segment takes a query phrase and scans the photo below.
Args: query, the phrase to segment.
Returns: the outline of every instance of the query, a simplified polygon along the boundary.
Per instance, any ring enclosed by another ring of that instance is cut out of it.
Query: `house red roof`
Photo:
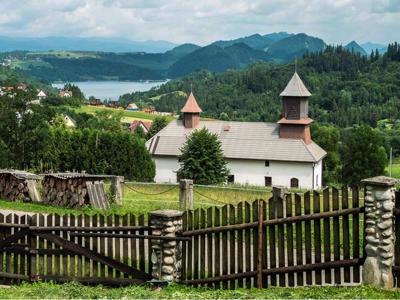
[[[192,92],[191,92],[184,107],[182,108],[181,112],[186,113],[198,113],[202,112],[202,110],[199,106]]]
[[[152,122],[148,121],[143,121],[139,120],[137,121],[133,121],[130,126],[129,129],[132,132],[134,132],[139,125],[142,124],[142,126],[147,130],[145,130],[146,132],[150,129]]]

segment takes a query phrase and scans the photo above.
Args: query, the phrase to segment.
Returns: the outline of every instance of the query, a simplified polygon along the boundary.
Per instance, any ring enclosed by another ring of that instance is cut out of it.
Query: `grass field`
[[[92,287],[86,286],[76,283],[59,284],[45,283],[36,283],[32,284],[27,283],[19,285],[14,285],[8,288],[0,288],[0,298],[3,299],[400,299],[400,290],[396,289],[388,290],[364,286],[352,287],[310,287],[282,288],[252,289],[224,290],[201,288],[194,288],[181,285],[171,285],[162,290],[141,286],[133,286],[117,288],[109,288],[101,286]]]
[[[124,118],[131,120],[154,120],[157,116],[158,115],[150,114],[138,111],[129,111],[121,109],[116,109],[104,107],[88,106],[89,105],[85,106],[81,106],[80,108],[76,109],[77,112],[82,112],[94,114],[95,112],[107,110],[115,112],[121,112],[123,117]],[[166,116],[167,120],[170,121],[174,120],[175,118],[171,116]]]
[[[159,185],[135,183],[127,183],[124,189],[123,207],[114,206],[107,212],[120,214],[133,213],[137,215],[160,209],[179,209],[179,189],[177,185]],[[237,188],[222,188],[196,187],[194,195],[194,208],[204,207],[203,208],[215,205],[221,206],[227,204],[236,204],[243,200],[252,201],[256,199],[268,199],[271,195],[271,191],[267,189],[263,188],[259,190],[240,190]],[[84,212],[90,214],[102,212],[88,207],[78,210],[35,203],[16,202],[0,201],[0,209],[17,210],[29,212],[48,213],[72,213],[76,214]]]

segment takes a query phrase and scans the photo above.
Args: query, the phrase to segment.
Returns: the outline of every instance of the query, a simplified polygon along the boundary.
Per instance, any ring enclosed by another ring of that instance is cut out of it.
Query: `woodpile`
[[[44,202],[50,204],[58,206],[66,206],[72,208],[79,208],[90,204],[89,198],[86,185],[86,179],[81,177],[71,178],[63,178],[50,176],[46,176],[44,180]]]
[[[0,174],[0,198],[2,199],[14,201],[17,200],[28,200],[29,202],[29,196],[27,184],[23,180],[15,178],[15,177],[10,174]]]
[[[19,200],[20,201],[40,201],[37,190],[37,185],[39,177],[33,174],[22,171],[12,170],[0,170],[0,199],[8,200],[13,201]]]

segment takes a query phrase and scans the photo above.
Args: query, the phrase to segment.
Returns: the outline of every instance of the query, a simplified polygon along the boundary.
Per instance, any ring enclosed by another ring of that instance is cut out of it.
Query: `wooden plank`
[[[213,275],[212,271],[214,270],[213,261],[213,235],[211,234],[207,234],[207,252],[206,250],[207,256],[207,278],[212,277]],[[213,220],[214,222],[213,215],[213,209],[214,208],[210,207],[207,210],[207,227],[209,228],[213,227]]]
[[[194,253],[193,258],[194,268],[193,273],[194,279],[199,279],[199,243],[200,235],[194,237]],[[195,209],[197,210],[194,210],[194,229],[199,229],[200,216],[200,212],[199,209]]]
[[[5,271],[3,261],[4,263],[4,254],[2,250],[0,250],[0,272],[4,272]],[[0,228],[0,241],[1,241],[5,238],[6,234],[5,231],[9,230],[7,229],[9,228]],[[4,214],[0,213],[0,223],[4,223],[5,222],[4,218],[5,220]]]
[[[343,249],[343,259],[347,260],[350,259],[350,237],[349,220],[349,216],[344,216],[342,217]],[[349,207],[348,198],[348,190],[347,186],[343,186],[345,187],[342,187],[342,209],[346,209]],[[349,283],[350,281],[350,267],[346,267],[342,270],[344,270],[344,282]]]
[[[144,272],[145,270],[146,272],[145,265],[146,261],[145,252],[145,243],[144,239],[139,239],[139,252],[140,256],[139,265],[139,270]],[[140,226],[144,226],[145,224],[144,220],[144,216],[143,214],[138,217],[138,223]],[[143,235],[143,232],[142,233]]]
[[[53,258],[53,275],[61,275],[60,264],[60,256],[58,255],[54,255]],[[53,225],[56,226],[60,226],[60,216],[59,214],[55,214],[54,217],[54,221]],[[54,234],[58,235],[58,236],[60,235],[60,231],[55,231]],[[60,248],[58,246],[54,244],[54,248],[56,249]]]
[[[279,267],[285,267],[285,236],[284,225],[282,224],[277,226],[278,228],[278,261]],[[277,218],[283,218],[284,216],[283,204],[284,199],[278,198],[276,203],[277,207]],[[285,274],[280,274],[279,277],[279,286],[283,287],[286,286]]]
[[[132,238],[131,240],[130,238],[131,245],[131,249],[130,247],[131,252],[131,256],[132,266],[133,267],[137,269],[138,268],[137,261],[138,263],[137,254],[137,240],[136,238]],[[131,214],[129,216],[130,221],[129,219],[130,226],[135,226],[136,224],[136,220],[135,215]],[[131,233],[135,233],[132,231],[128,232]],[[138,231],[136,232],[136,231],[134,232],[139,233]]]
[[[83,268],[85,263],[84,260],[86,259],[80,255],[77,255],[77,270],[76,276],[80,277],[81,276],[85,276],[85,272]],[[83,215],[78,215],[76,222],[76,225],[79,226],[83,226],[84,222],[83,221]],[[82,245],[82,237],[78,237],[76,244],[80,246]]]
[[[263,234],[264,236],[263,229],[263,224],[264,214],[263,205],[263,201],[259,200],[258,203],[258,220],[259,224],[258,228],[257,249],[257,259],[258,257],[257,266],[257,288],[261,289],[263,286],[263,272],[262,274],[263,266]]]
[[[328,262],[331,261],[331,245],[330,230],[331,232],[330,218],[326,218],[323,220],[324,240],[324,262]],[[329,188],[325,188],[323,192],[323,211],[325,212],[329,212],[330,210],[330,195]],[[330,284],[331,284],[332,280],[331,275],[331,269],[325,269],[324,273],[325,275],[325,283]]]
[[[352,258],[359,258],[360,256],[360,242],[359,219],[359,213],[355,213],[353,216],[353,254]],[[359,190],[357,186],[352,187],[352,208],[359,207]],[[358,266],[354,266],[353,269],[353,282],[358,283],[360,282],[360,267]],[[397,230],[398,230],[399,234],[398,236],[396,233],[397,240],[396,238],[396,243],[400,238],[400,222],[399,224],[398,222],[399,226],[395,225]],[[399,246],[394,249],[396,249],[400,252],[400,245],[397,245]],[[397,256],[398,258],[400,264],[400,254],[399,252]],[[398,203],[399,209],[400,207],[400,201],[396,200]]]
[[[36,262],[30,263],[35,265],[34,269],[36,270],[35,274],[43,275],[47,273],[47,254],[41,254],[40,252],[37,254],[32,254],[31,257],[33,257],[38,261],[38,265],[36,268]],[[32,243],[31,249],[43,249],[51,251],[50,250],[52,249],[47,249],[48,245],[50,246],[50,242],[48,242],[42,238],[35,236],[31,234],[31,239],[34,240],[35,246]],[[38,226],[45,226],[46,222],[47,222],[46,218],[47,217],[42,214],[38,214],[40,215],[34,215],[32,218],[35,220],[33,224],[37,225]]]
[[[19,265],[19,259],[20,255],[16,253],[12,253],[13,257],[12,263],[13,269],[13,273],[16,274],[20,274]],[[14,214],[13,217],[14,220],[13,221],[14,224],[20,224],[19,217],[17,214]],[[21,237],[20,240],[26,237],[26,235],[25,235]],[[16,244],[19,242],[17,241],[14,243]]]
[[[238,230],[238,236],[237,241],[238,247],[238,273],[240,273],[244,272],[243,266],[244,262],[243,255],[243,230]],[[242,224],[244,220],[243,217],[243,202],[240,202],[237,207],[237,223]],[[238,286],[239,288],[243,288],[243,281],[242,279],[238,279]]]
[[[206,247],[205,249],[206,243],[206,238],[205,234],[200,236],[200,262],[200,267],[199,274],[201,279],[203,279],[205,278],[206,270]],[[201,209],[200,212],[200,228],[205,228],[206,226],[206,213],[204,209]]]
[[[339,262],[340,258],[340,232],[339,221],[339,217],[334,217],[333,220],[333,234],[334,256],[334,260]],[[332,206],[333,210],[338,210],[339,208],[339,192],[336,188],[332,188]],[[340,268],[335,268],[334,271],[334,281],[337,285],[341,283],[341,273]]]
[[[262,268],[263,270],[268,268],[268,246],[267,231],[267,227],[264,223],[267,219],[267,203],[265,200],[261,200],[263,213],[263,224],[262,245]],[[267,289],[268,285],[268,278],[267,274],[262,273],[262,287]]]
[[[254,271],[258,271],[258,247],[259,243],[258,241],[259,235],[258,237],[259,224],[259,202],[260,201],[256,200],[252,202],[252,219],[253,223],[257,223],[258,225],[258,226],[252,229],[252,233],[253,243],[252,241],[253,247],[252,262],[252,266],[251,270]],[[253,280],[253,285],[254,287],[258,287],[257,276],[255,276]]]
[[[122,241],[122,256],[121,254],[122,259],[121,261],[128,266],[130,261],[129,256],[129,239],[125,238],[123,238]],[[125,226],[129,226],[129,216],[126,214],[122,216],[122,225]],[[124,274],[124,277],[126,278],[129,276],[126,274]]]
[[[10,228],[10,229],[6,231],[6,235],[4,240],[0,241],[0,249],[1,249],[6,246],[17,241],[19,236],[23,236],[27,234],[28,234],[29,231],[20,231],[16,234],[14,234],[14,232],[16,228]],[[6,273],[12,273],[12,268],[11,253],[6,253],[5,256],[6,264],[5,269]],[[8,214],[6,217],[6,223],[11,224],[13,224],[13,221],[12,214]],[[5,281],[8,282],[12,282],[10,281]]]
[[[69,266],[68,264],[70,255],[62,255],[62,260],[61,258],[62,266],[62,275],[64,276],[68,276],[69,274]],[[63,227],[64,226],[68,226],[69,218],[70,215],[64,214],[61,219]],[[68,233],[63,231],[61,231],[61,235],[60,236],[65,239],[68,239]]]
[[[215,233],[215,254],[214,273],[214,277],[217,277],[221,275],[221,268],[220,270],[221,263],[220,258],[221,260],[220,253],[220,233]],[[214,227],[218,227],[220,224],[220,209],[217,207],[215,207],[214,222]],[[215,289],[220,287],[220,282],[216,282],[214,285]]]
[[[307,220],[306,222],[305,220],[305,252],[306,264],[310,264],[312,263],[311,232],[311,222]],[[310,215],[311,213],[310,209],[311,205],[310,192],[306,192],[304,195],[304,214],[306,215]],[[306,275],[306,281],[307,285],[312,285],[312,272],[307,272]]]
[[[227,235],[228,235],[227,231],[223,231],[225,232],[222,232],[222,248],[221,252],[222,264],[222,275],[224,276],[228,274],[228,239]],[[228,207],[229,206],[225,205],[222,208],[222,225],[225,226],[228,224]],[[227,281],[223,281],[222,286],[225,289],[229,288],[228,287],[228,283]]]
[[[299,266],[303,265],[303,224],[299,222],[295,224],[296,230],[296,266]],[[301,216],[302,212],[302,199],[300,195],[296,193],[294,196],[295,198],[295,215],[297,216]],[[303,272],[299,270],[296,274],[296,282],[297,286],[302,286],[304,285],[304,281]]]
[[[237,271],[235,269],[236,267],[236,257],[237,259],[236,247],[235,242],[236,244],[236,231],[232,230],[229,233],[229,254],[230,252],[229,259],[229,274],[233,274]],[[229,224],[233,225],[236,224],[235,215],[235,208],[233,205],[229,205]],[[235,280],[230,280],[229,285],[230,289],[235,289]]]
[[[276,235],[275,226],[273,225],[268,227],[269,231],[269,241],[270,253],[269,258],[270,264],[269,268],[275,268],[277,267],[276,254]],[[269,198],[269,220],[277,219],[276,218],[276,203],[273,198]],[[277,276],[271,274],[270,278],[270,282],[271,286],[276,286],[277,284]]]
[[[115,250],[115,260],[120,261],[121,261],[121,244],[120,246],[121,239],[119,238],[114,238],[113,243],[113,247]],[[120,217],[119,215],[115,215],[114,218],[114,224],[116,227],[120,226]],[[116,277],[116,278],[120,278],[121,276],[121,272],[118,270],[115,271]],[[115,231],[112,233],[116,233]],[[141,270],[145,270],[144,268]],[[144,252],[143,253],[144,255]]]
[[[76,262],[77,264],[77,257],[74,253],[73,255],[69,255],[70,259],[70,267],[69,276],[74,277],[74,276],[78,276],[77,273]],[[75,215],[71,214],[69,217],[69,225],[71,226],[75,226],[76,222],[76,220]],[[70,237],[70,241],[75,242],[76,242],[77,238],[78,237]]]
[[[99,265],[97,262],[93,262],[92,260],[91,264],[92,272],[92,276],[97,278],[98,276],[99,278]],[[91,239],[93,251],[99,253],[99,245],[98,240],[99,242],[99,237],[95,237]],[[92,216],[92,224],[93,228],[97,228],[99,224],[99,214],[98,216],[97,214]]]
[[[314,229],[314,259],[315,263],[320,263],[321,261],[321,221],[319,220],[315,220],[313,221]],[[320,211],[320,195],[317,191],[313,191],[313,213],[319,213]],[[318,286],[322,284],[322,271],[320,270],[316,270],[315,273],[315,282]]]
[[[107,237],[105,238],[106,248],[106,256],[112,258],[114,257],[113,248],[113,238],[111,237]],[[106,266],[106,278],[114,278],[114,269],[109,266]],[[114,226],[113,221],[113,215],[107,215],[106,218],[107,226],[111,228]],[[110,230],[106,232],[109,233],[113,234],[113,232],[110,228]]]
[[[246,228],[245,233],[245,255],[246,267],[245,271],[248,272],[251,270],[251,230]],[[245,201],[245,222],[250,222],[251,220],[251,207],[249,203]],[[251,288],[251,278],[246,278],[246,286],[247,288]]]
[[[187,246],[187,252],[188,250],[187,257],[187,267],[186,278],[189,280],[193,279],[193,250],[194,252],[193,245],[193,239],[190,241],[188,241]],[[193,228],[193,212],[194,211],[191,210],[187,211],[187,226],[188,230],[192,230]]]
[[[46,275],[53,275],[53,255],[46,255]],[[46,226],[53,226],[53,219],[54,215],[53,214],[49,214],[46,218]],[[51,241],[47,240],[46,241],[46,249],[54,249],[55,247],[55,246]]]
[[[186,280],[187,278],[187,251],[188,247],[187,246],[187,241],[182,241],[182,267],[181,278],[182,280]],[[184,233],[187,229],[187,211],[184,211],[184,212],[182,216],[182,230]]]
[[[93,262],[91,258],[82,257],[83,269],[84,273],[83,274],[84,277],[90,277],[92,273],[92,268]],[[88,248],[88,249],[92,249],[91,246],[91,237],[83,237],[82,242],[82,246]],[[86,213],[83,217],[84,226],[90,226],[91,217],[88,215]]]
[[[287,254],[288,266],[293,266],[294,264],[294,250],[293,229],[293,224],[287,224],[286,226],[287,240]],[[292,212],[293,208],[292,199],[292,194],[288,194],[286,197],[286,217],[291,217],[293,213]],[[288,276],[288,285],[291,287],[295,286],[294,273],[289,273]]]

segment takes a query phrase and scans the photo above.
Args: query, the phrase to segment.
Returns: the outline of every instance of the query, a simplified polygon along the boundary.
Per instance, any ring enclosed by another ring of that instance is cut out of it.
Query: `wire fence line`
[[[210,189],[230,190],[248,192],[266,193],[270,193],[273,191],[269,188],[264,188],[260,187],[259,189],[255,188],[237,187],[228,186],[216,185],[207,185],[195,184],[193,185],[194,189],[196,187]],[[150,185],[157,186],[179,186],[179,183],[160,183],[148,182],[144,182],[126,181],[125,184],[145,185],[152,186]]]
[[[153,193],[149,193],[140,191],[130,186],[125,183],[123,185],[130,190],[134,192],[139,193],[145,195],[153,196],[158,195],[164,194],[169,192],[176,188],[178,186],[174,186],[168,189],[161,192]]]

